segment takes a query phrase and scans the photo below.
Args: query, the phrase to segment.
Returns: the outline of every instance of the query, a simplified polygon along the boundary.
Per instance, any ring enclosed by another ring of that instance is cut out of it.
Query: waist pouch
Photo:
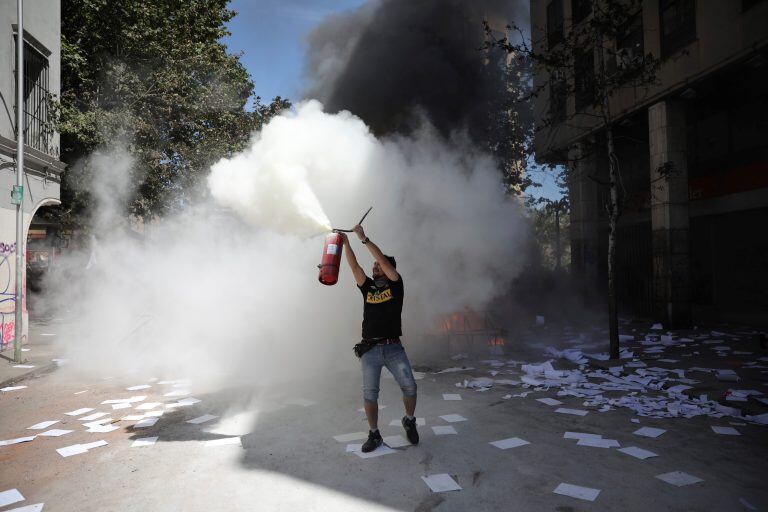
[[[392,338],[390,339],[364,339],[353,347],[353,350],[356,356],[359,358],[375,346],[379,344],[399,344],[400,340],[396,338]]]

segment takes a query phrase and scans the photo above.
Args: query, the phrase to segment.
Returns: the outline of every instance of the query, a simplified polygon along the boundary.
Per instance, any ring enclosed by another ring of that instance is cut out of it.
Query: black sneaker
[[[367,453],[375,450],[382,444],[383,440],[379,431],[378,430],[375,432],[369,431],[368,439],[362,446],[362,452]]]
[[[409,420],[406,415],[402,419],[402,424],[406,432],[407,437],[411,444],[415,445],[419,443],[419,435],[416,426],[416,418],[411,419]]]

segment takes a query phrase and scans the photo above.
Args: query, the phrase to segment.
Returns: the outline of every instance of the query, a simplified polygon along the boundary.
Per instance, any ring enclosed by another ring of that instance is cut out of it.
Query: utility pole
[[[24,198],[23,185],[24,163],[24,57],[23,0],[17,0],[18,23],[17,28],[17,64],[16,68],[17,90],[17,120],[16,124],[17,138],[17,165],[16,182],[12,194],[12,200],[16,205],[16,253],[15,308],[14,345],[14,362],[22,363],[21,349],[23,329],[23,259],[24,255],[23,230],[23,206]]]

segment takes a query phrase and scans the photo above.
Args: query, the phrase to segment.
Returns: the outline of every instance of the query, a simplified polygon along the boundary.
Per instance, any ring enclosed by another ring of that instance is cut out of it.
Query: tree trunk
[[[618,193],[617,185],[618,177],[617,160],[614,150],[613,129],[609,124],[606,128],[609,170],[610,204],[608,212],[609,233],[608,242],[608,259],[607,263],[608,283],[608,302],[610,353],[610,359],[619,359],[618,313],[617,308],[616,277],[616,231],[619,214]]]
[[[556,246],[555,251],[556,265],[556,269],[559,274],[561,267],[561,248],[560,229],[559,210],[559,206],[555,210],[555,238]]]

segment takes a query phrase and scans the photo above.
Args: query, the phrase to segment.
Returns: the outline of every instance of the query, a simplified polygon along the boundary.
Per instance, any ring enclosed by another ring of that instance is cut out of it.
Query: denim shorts
[[[362,355],[361,362],[363,373],[363,388],[364,400],[368,402],[376,402],[378,398],[381,370],[384,365],[390,371],[403,392],[403,396],[416,397],[417,388],[410,363],[403,347],[399,344],[390,344],[388,345],[377,345]]]

